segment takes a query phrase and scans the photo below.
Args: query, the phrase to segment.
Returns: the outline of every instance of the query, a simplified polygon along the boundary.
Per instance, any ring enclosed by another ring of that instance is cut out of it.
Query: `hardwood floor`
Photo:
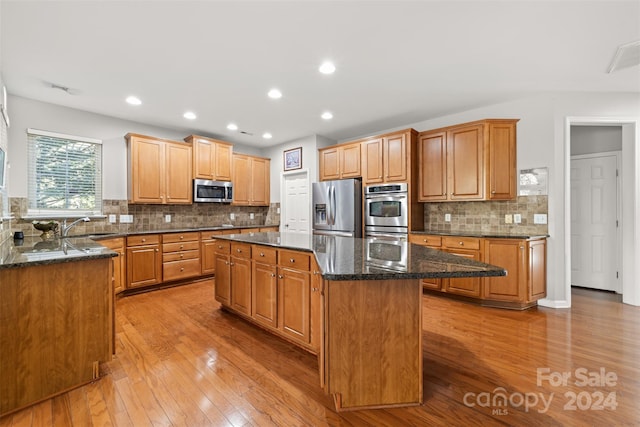
[[[433,296],[423,296],[424,404],[420,407],[335,413],[332,399],[319,388],[317,358],[223,311],[213,299],[213,284],[209,281],[132,296],[116,301],[116,358],[101,367],[104,376],[98,381],[0,419],[0,426],[142,426],[146,425],[207,426],[343,426],[504,425],[529,426],[640,425],[640,309],[603,298],[600,293],[576,288],[573,292],[573,308],[560,310],[536,308],[523,312],[486,308]],[[586,373],[599,376],[602,368],[609,375],[607,384],[575,385]],[[566,385],[553,382],[564,372],[571,373]],[[550,371],[538,384],[537,370],[546,368]],[[551,402],[547,409],[541,398]]]

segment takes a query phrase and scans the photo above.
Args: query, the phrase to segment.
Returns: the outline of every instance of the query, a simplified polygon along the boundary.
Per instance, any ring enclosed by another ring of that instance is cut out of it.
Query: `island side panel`
[[[422,289],[420,279],[406,280],[327,281],[325,292],[325,319],[326,369],[327,391],[334,396],[337,409],[341,410],[418,405],[422,402]]]
[[[0,270],[0,345],[2,349],[0,356],[0,416],[93,380],[97,373],[98,364],[110,360],[110,325],[112,313],[109,259],[92,260]]]

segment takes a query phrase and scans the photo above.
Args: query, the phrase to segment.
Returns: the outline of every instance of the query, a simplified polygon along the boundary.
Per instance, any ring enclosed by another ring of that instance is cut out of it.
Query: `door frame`
[[[308,218],[309,222],[310,232],[312,231],[311,217],[312,211],[312,198],[311,187],[309,169],[298,169],[298,170],[286,172],[282,172],[280,182],[281,205],[280,212],[281,210],[279,232],[286,232],[283,219],[285,217],[286,207],[286,187],[285,182],[287,178],[292,177],[302,177],[306,178],[307,182],[307,186],[309,197]]]
[[[570,137],[572,125],[611,125],[622,126],[622,158],[620,183],[622,208],[620,218],[627,228],[627,232],[622,234],[622,285],[623,303],[640,306],[640,280],[636,280],[640,268],[636,268],[640,263],[640,149],[637,145],[639,140],[640,120],[634,117],[573,117],[569,116],[565,118],[564,139],[564,248],[564,273],[565,299],[560,306],[571,307],[571,226],[570,153]]]
[[[621,261],[622,247],[621,237],[623,233],[622,206],[621,187],[622,167],[621,163],[622,151],[607,151],[601,152],[587,154],[571,155],[570,158],[570,165],[572,160],[589,159],[605,157],[615,157],[616,161],[616,220],[619,224],[616,228],[615,245],[616,254],[615,255],[616,262],[615,266],[616,270],[619,274],[618,280],[616,280],[614,290],[617,294],[621,294],[622,292],[621,278],[624,277],[623,270],[623,266]],[[569,212],[571,212],[571,201],[569,207]],[[571,170],[569,167],[569,179],[570,177]]]

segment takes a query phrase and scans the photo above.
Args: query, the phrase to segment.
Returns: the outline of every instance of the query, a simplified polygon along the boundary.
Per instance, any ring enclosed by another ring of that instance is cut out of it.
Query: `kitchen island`
[[[0,416],[4,415],[97,379],[99,375],[99,364],[111,360],[113,329],[113,297],[111,280],[110,259],[117,254],[87,238],[43,239],[36,237],[20,240],[9,240],[0,245]]]
[[[224,308],[318,355],[321,387],[332,396],[337,410],[347,410],[418,405],[422,402],[422,278],[490,277],[507,275],[504,269],[409,243],[331,236],[272,232],[249,235],[233,234],[220,236],[216,258],[216,298]]]

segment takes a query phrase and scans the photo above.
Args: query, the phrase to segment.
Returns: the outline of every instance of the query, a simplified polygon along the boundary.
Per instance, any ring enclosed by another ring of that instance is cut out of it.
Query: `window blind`
[[[102,214],[102,145],[100,140],[54,133],[32,129],[27,129],[28,157],[28,185],[29,215],[49,214],[98,215]]]

